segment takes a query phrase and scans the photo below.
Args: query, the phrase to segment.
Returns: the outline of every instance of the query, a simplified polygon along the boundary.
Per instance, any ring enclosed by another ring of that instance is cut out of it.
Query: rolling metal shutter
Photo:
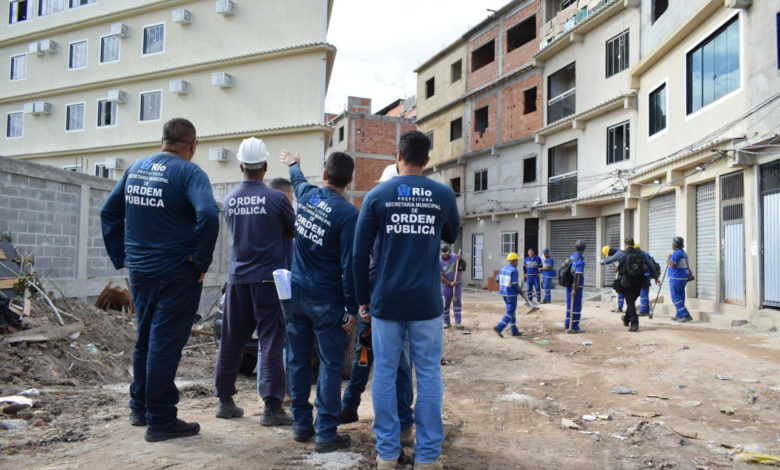
[[[662,269],[666,269],[664,265],[668,255],[672,253],[672,239],[675,235],[675,192],[652,198],[649,202],[648,227],[649,241],[647,250],[661,265]],[[661,290],[665,293],[669,293],[669,283],[667,278],[664,282]]]
[[[721,209],[722,213],[721,222],[722,229],[721,242],[722,248],[723,300],[727,303],[731,303],[741,305],[745,305],[746,295],[745,253],[744,218],[744,180],[743,175],[741,171],[721,177]]]
[[[763,265],[762,275],[763,279],[763,305],[780,307],[780,160],[761,166],[762,223],[763,233],[762,245]]]
[[[560,268],[575,250],[575,242],[581,238],[587,245],[583,257],[586,263],[585,272],[585,286],[597,286],[596,271],[596,260],[595,253],[601,249],[596,246],[596,218],[586,219],[558,220],[551,221],[551,242],[550,251],[555,263],[556,270]]]
[[[622,249],[620,228],[621,216],[619,215],[614,215],[610,216],[607,216],[605,222],[605,240],[608,245],[617,249]],[[604,287],[611,287],[615,277],[615,269],[616,265],[613,264],[608,266],[604,266]],[[598,250],[602,249],[598,246]]]
[[[697,298],[712,300],[717,300],[717,251],[716,236],[718,227],[717,223],[716,200],[716,184],[713,182],[700,185],[696,187],[696,269],[695,273]]]

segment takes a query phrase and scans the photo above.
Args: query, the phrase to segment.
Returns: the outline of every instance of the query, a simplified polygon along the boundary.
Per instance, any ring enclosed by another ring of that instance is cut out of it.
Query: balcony
[[[547,123],[550,124],[573,114],[576,112],[576,89],[572,88],[556,96],[548,101]]]
[[[550,177],[548,181],[548,203],[577,198],[577,172],[575,171],[560,175]]]

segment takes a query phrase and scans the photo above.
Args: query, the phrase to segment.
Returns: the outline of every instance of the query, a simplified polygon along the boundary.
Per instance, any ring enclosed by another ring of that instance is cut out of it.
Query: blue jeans
[[[526,280],[527,282],[527,300],[532,301],[534,291],[536,294],[537,300],[540,301],[541,299],[540,284],[540,280],[538,275],[528,275]]]
[[[293,428],[300,431],[312,429],[312,421],[317,442],[331,442],[337,438],[337,428],[340,423],[338,416],[341,410],[341,376],[344,360],[344,340],[345,334],[341,321],[345,306],[311,300],[300,295],[293,294],[293,299],[282,301],[287,328],[289,376],[291,384]],[[312,406],[309,402],[312,379],[311,357],[315,337],[317,342],[317,351],[320,361],[315,403],[317,410],[317,419],[313,420]]]
[[[688,281],[680,279],[670,279],[670,285],[671,297],[676,309],[676,318],[680,319],[690,315],[685,305],[685,288]]]
[[[257,385],[258,395],[262,395],[261,388],[263,383],[262,364],[262,345],[260,339],[258,339],[257,369]],[[290,394],[289,370],[288,357],[288,343],[287,345],[286,334],[284,340],[283,358],[285,377],[285,393]]]
[[[507,324],[510,326],[512,333],[518,333],[519,331],[516,325],[516,318],[517,296],[503,296],[506,306],[506,312],[502,319],[496,326],[501,332],[506,328]]]
[[[416,429],[415,461],[422,463],[430,463],[436,461],[441,453],[441,446],[444,439],[444,432],[441,414],[443,387],[441,375],[442,333],[442,319],[438,316],[429,320],[415,321],[397,321],[372,318],[372,339],[375,359],[372,387],[372,394],[375,417],[373,429],[377,437],[376,449],[381,458],[387,460],[396,459],[401,451],[400,436],[400,425],[397,406],[396,377],[402,355],[404,339],[408,333],[412,361],[414,365],[417,382],[417,398],[414,409]]]
[[[199,272],[191,263],[187,262],[159,276],[146,276],[131,272],[130,279],[132,294],[138,323],[137,338],[133,355],[133,382],[130,387],[130,408],[137,413],[145,414],[149,429],[153,431],[161,429],[176,421],[179,393],[174,381],[183,348],[189,337],[201,296],[202,284],[198,282]]]
[[[544,291],[544,296],[543,300],[549,302],[551,301],[551,299],[552,277],[542,277],[542,287]]]
[[[359,340],[371,326],[371,322],[365,322],[358,316],[357,331],[357,338],[354,359],[352,365],[350,381],[344,391],[342,401],[342,409],[348,409],[357,410],[361,401],[361,395],[365,390],[369,377],[374,359],[373,349],[369,349],[367,353],[367,365],[360,365],[360,357],[363,347]],[[405,339],[397,372],[396,387],[397,405],[401,429],[406,429],[412,426],[414,422],[412,407],[413,399],[412,376],[409,341],[407,336]]]

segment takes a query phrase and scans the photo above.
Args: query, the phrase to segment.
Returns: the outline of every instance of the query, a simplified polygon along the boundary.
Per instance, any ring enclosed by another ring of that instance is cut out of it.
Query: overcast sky
[[[388,1],[366,0],[335,0],[329,29],[328,42],[336,46],[338,50],[325,104],[326,112],[339,113],[344,110],[348,95],[372,98],[372,111],[376,112],[398,98],[403,98],[416,94],[416,76],[412,71],[488,16],[487,7],[497,11],[507,0],[396,0]]]

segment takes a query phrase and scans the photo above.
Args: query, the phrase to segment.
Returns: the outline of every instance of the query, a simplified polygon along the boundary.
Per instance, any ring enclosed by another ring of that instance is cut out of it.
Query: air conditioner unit
[[[119,90],[108,90],[107,101],[115,101],[118,103],[125,103],[127,100],[127,93],[123,91]]]
[[[55,53],[57,50],[57,45],[56,41],[50,39],[46,39],[39,42],[39,48],[41,51],[41,53],[47,52],[51,53]]]
[[[236,11],[236,7],[235,3],[231,0],[217,0],[216,5],[216,12],[224,16],[228,16],[235,15]]]
[[[229,157],[229,149],[222,147],[218,147],[214,148],[209,148],[209,160],[212,161],[224,161],[222,162],[228,161]]]
[[[104,162],[105,168],[110,169],[120,170],[125,168],[125,163],[124,159],[116,157],[108,157]]]
[[[52,110],[52,104],[47,102],[41,101],[37,101],[33,103],[33,110],[32,114],[36,115],[39,114],[50,114]]]
[[[173,80],[169,82],[169,92],[178,94],[185,95],[189,93],[189,83],[183,80],[177,79],[178,80]]]
[[[191,24],[192,20],[192,15],[190,11],[186,9],[182,8],[173,10],[172,17],[172,22],[184,25],[187,24]]]
[[[216,73],[212,73],[212,78],[211,82],[213,86],[217,86],[221,88],[230,88],[232,85],[232,76],[225,72],[218,72]]]
[[[30,102],[26,103],[24,103],[23,110],[24,114],[33,114],[34,108],[34,103]]]
[[[44,53],[41,48],[41,46],[40,42],[34,42],[28,44],[28,53],[31,54],[43,55]]]
[[[128,26],[122,23],[114,23],[110,25],[110,34],[123,38],[127,37],[128,31]]]

